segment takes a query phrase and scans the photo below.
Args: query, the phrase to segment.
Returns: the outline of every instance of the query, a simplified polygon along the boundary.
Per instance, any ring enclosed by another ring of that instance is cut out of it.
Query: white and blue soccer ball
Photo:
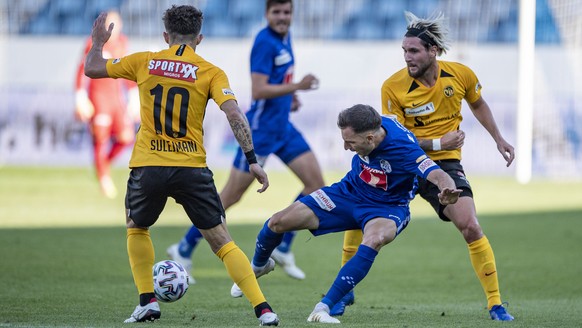
[[[154,292],[157,299],[162,302],[174,302],[180,299],[187,292],[189,285],[189,275],[182,265],[177,262],[170,260],[166,260],[155,263],[153,267],[154,288]]]

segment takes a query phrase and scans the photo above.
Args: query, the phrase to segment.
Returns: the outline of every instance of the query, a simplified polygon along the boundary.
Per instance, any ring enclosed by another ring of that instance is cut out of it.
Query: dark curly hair
[[[195,7],[187,5],[179,5],[181,6],[172,5],[172,7],[166,10],[163,16],[164,25],[167,33],[171,35],[179,34],[180,35],[191,35],[194,37],[198,36],[201,30],[203,18],[203,15],[201,11]]]

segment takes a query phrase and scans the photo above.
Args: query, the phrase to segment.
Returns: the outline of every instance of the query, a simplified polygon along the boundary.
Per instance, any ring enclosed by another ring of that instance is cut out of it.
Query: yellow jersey
[[[218,106],[231,99],[237,101],[230,88],[228,78],[224,72],[195,53],[194,49],[186,45],[175,45],[167,49],[157,52],[141,52],[107,61],[107,72],[111,78],[123,78],[137,82],[139,91],[141,124],[137,134],[129,165],[130,167],[157,166],[206,167],[206,152],[203,145],[203,124],[208,100],[213,99]]]
[[[410,76],[406,68],[395,73],[384,82],[381,89],[382,111],[383,115],[393,115],[419,139],[438,139],[448,132],[458,130],[462,119],[461,108],[463,99],[472,104],[481,98],[481,86],[474,72],[466,66],[459,63],[443,61],[438,61],[439,69],[439,74],[434,86],[429,88]],[[454,150],[426,151],[430,158],[434,160],[451,159],[461,159],[461,149]]]

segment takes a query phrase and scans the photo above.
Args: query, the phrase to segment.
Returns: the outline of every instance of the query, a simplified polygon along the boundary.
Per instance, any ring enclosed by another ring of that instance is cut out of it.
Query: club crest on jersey
[[[387,174],[392,172],[392,170],[391,166],[389,162],[383,159],[381,160],[380,161],[380,165],[383,171]]]
[[[197,78],[196,73],[199,67],[185,62],[173,60],[161,60],[151,59],[148,66],[149,74],[159,76],[177,79],[186,81],[195,82]]]
[[[444,95],[448,98],[452,97],[454,94],[454,90],[452,86],[446,86],[443,91]]]

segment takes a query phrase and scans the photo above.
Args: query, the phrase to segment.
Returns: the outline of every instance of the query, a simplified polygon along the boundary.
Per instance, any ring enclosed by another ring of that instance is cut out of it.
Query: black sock
[[[155,301],[155,294],[153,293],[143,293],[145,294],[140,294],[140,306],[145,306],[151,302],[153,298]]]
[[[267,312],[273,312],[271,308],[267,302],[263,302],[256,306],[254,309],[256,317],[258,318],[263,314]]]

